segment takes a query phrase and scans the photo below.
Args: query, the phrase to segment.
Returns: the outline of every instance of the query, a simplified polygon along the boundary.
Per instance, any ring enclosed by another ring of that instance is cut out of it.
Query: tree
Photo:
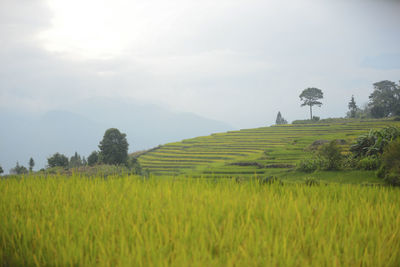
[[[301,106],[310,106],[310,117],[311,121],[313,119],[312,112],[312,106],[316,105],[320,107],[323,104],[319,101],[318,100],[323,98],[323,93],[320,89],[316,88],[312,87],[314,88],[308,88],[303,90],[299,97],[302,102]]]
[[[32,157],[31,157],[29,161],[29,172],[32,172],[33,168],[35,164],[35,163]]]
[[[0,165],[0,173],[1,175],[4,171],[2,167]]]
[[[99,162],[99,153],[97,151],[94,151],[88,156],[87,161],[87,162],[89,166],[93,166]]]
[[[83,165],[81,157],[76,151],[74,155],[74,156],[71,157],[69,161],[69,165],[72,169],[73,168],[79,167]]]
[[[48,163],[48,167],[68,167],[69,161],[68,163],[68,158],[64,155],[57,152],[52,156],[47,159]]]
[[[372,84],[374,85],[374,90],[369,97],[370,101],[369,104],[371,108],[371,115],[377,118],[386,117],[396,115],[400,115],[400,84],[396,86],[396,83],[386,80]]]
[[[122,133],[116,128],[111,128],[106,131],[102,140],[99,145],[100,150],[100,154],[102,161],[106,164],[114,164],[112,165],[126,164],[128,159],[128,147],[129,145],[126,138],[126,134]]]
[[[287,122],[282,116],[280,112],[280,110],[277,115],[276,121],[276,125],[288,124],[287,123]]]
[[[24,174],[28,173],[28,172],[27,168],[21,165],[19,165],[19,162],[17,162],[15,167],[10,170],[10,173],[13,174]]]
[[[358,108],[354,99],[354,98],[353,94],[349,103],[348,102],[349,113],[350,114],[348,114],[350,118],[355,118],[357,113]]]

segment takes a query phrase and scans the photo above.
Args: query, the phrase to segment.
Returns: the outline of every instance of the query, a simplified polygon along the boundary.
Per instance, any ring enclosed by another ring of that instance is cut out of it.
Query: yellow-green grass
[[[269,175],[278,171],[270,168],[272,166],[279,169],[281,177],[287,171],[289,165],[293,166],[301,159],[310,155],[305,149],[316,140],[327,140],[342,139],[347,142],[342,147],[346,154],[351,143],[360,135],[366,133],[371,129],[377,129],[389,126],[400,126],[400,122],[385,120],[369,120],[365,121],[355,120],[343,120],[337,123],[326,123],[276,126],[251,129],[214,134],[181,141],[164,145],[157,149],[140,156],[139,160],[144,169],[148,169],[153,175],[187,175],[200,177],[213,176],[230,177],[234,176],[260,174]],[[232,163],[247,163],[258,163],[258,166],[232,166]]]
[[[254,181],[238,183],[231,179],[179,179],[170,177],[152,178],[145,180],[139,177],[111,178],[107,179],[54,176],[45,178],[33,177],[0,180],[0,259],[3,266],[375,266],[400,266],[400,190],[395,188],[332,184],[310,187],[301,184],[269,185],[260,185]]]

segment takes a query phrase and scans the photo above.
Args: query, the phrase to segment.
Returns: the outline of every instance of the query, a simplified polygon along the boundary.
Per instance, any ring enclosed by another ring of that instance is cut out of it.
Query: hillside
[[[184,140],[180,142],[169,143],[139,157],[139,161],[144,169],[148,169],[153,175],[179,175],[183,174],[192,176],[213,177],[232,177],[256,175],[268,175],[282,173],[292,169],[298,160],[311,155],[310,146],[315,140],[332,140],[337,139],[341,140],[343,149],[345,153],[356,137],[367,132],[371,129],[377,129],[389,126],[400,126],[400,122],[385,120],[344,120],[339,122],[308,124],[296,124],[248,129],[215,134]]]

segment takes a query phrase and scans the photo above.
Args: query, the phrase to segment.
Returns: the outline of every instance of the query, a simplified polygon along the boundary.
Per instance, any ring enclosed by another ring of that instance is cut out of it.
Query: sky
[[[323,107],[314,109],[314,115],[322,117],[343,117],[352,94],[359,105],[366,103],[374,82],[385,80],[400,81],[400,1],[336,0],[173,0],[166,1],[156,0],[135,1],[129,0],[0,0],[0,108],[18,110],[18,112],[39,113],[51,110],[67,110],[76,103],[95,97],[108,97],[154,104],[179,112],[191,112],[204,117],[226,122],[236,128],[250,128],[273,124],[279,110],[288,121],[309,118],[308,107],[300,107],[299,93],[307,87],[318,87],[324,92]]]

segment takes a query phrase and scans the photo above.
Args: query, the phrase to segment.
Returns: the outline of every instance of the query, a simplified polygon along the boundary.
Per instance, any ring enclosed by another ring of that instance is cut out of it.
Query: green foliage
[[[139,175],[143,175],[142,167],[141,166],[137,158],[135,157],[130,157],[127,162],[127,167],[131,170],[132,170],[134,174]]]
[[[29,161],[29,171],[32,172],[33,168],[35,165],[35,163],[32,157],[31,157]]]
[[[301,172],[310,173],[320,169],[323,163],[321,160],[322,159],[314,158],[310,158],[308,159],[304,159],[298,162],[296,166],[296,170]]]
[[[357,164],[357,168],[363,170],[377,170],[380,166],[381,162],[379,158],[376,156],[367,156],[369,157],[365,157],[359,160]]]
[[[339,170],[342,166],[343,155],[341,153],[341,147],[338,145],[336,140],[334,140],[330,142],[321,146],[318,152],[318,155],[324,159],[324,164],[323,168],[326,170]]]
[[[370,130],[368,134],[358,137],[355,144],[350,147],[350,151],[354,154],[355,157],[360,157],[378,155],[382,154],[385,147],[388,143],[400,136],[400,129],[395,127],[387,127],[380,130]]]
[[[48,163],[48,167],[50,168],[55,167],[62,167],[67,168],[69,164],[68,158],[64,155],[57,152],[52,156],[47,159]]]
[[[379,118],[391,116],[396,115],[400,115],[400,85],[396,85],[396,83],[386,80],[379,82],[373,84],[374,90],[369,97],[370,101],[369,104],[371,108],[371,113],[373,117]]]
[[[0,173],[1,175],[4,171],[1,165],[0,166]]]
[[[93,166],[99,163],[99,152],[95,151],[93,151],[88,157],[87,162],[89,166]]]
[[[20,174],[24,174],[28,173],[28,169],[25,167],[21,165],[20,166],[18,162],[17,162],[15,167],[10,170],[11,175],[12,174],[16,174],[18,175]]]
[[[71,157],[69,161],[69,167],[72,168],[76,168],[84,165],[80,155],[76,152],[75,152],[74,156]]]
[[[301,106],[306,106],[306,105],[310,107],[310,117],[311,121],[313,119],[312,110],[312,106],[314,106],[315,105],[320,107],[322,104],[319,100],[323,98],[323,93],[320,89],[316,88],[307,88],[303,90],[299,97],[302,102]]]
[[[384,153],[382,155],[382,161],[384,168],[383,172],[385,173],[384,179],[388,184],[396,186],[400,186],[400,138],[398,138],[390,142],[390,143],[385,149]]]
[[[122,133],[116,128],[111,128],[106,131],[102,140],[99,145],[101,157],[102,162],[106,164],[111,164],[116,165],[123,164],[127,164],[128,156],[128,143],[126,138],[126,134]]]
[[[276,121],[276,125],[281,125],[289,123],[287,121],[287,120],[284,119],[280,112],[280,110],[277,115]]]
[[[348,104],[349,112],[348,117],[352,118],[356,118],[356,116],[358,108],[354,99],[354,98],[353,94],[350,101]]]

